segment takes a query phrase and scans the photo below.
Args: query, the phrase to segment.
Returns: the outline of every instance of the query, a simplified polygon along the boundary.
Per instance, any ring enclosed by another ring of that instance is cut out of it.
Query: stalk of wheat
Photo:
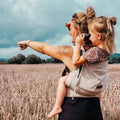
[[[51,110],[52,109],[55,102],[56,92],[59,78],[61,77],[62,70],[64,69],[64,65],[62,64],[41,64],[39,65],[0,65],[0,120],[47,120],[47,115]],[[109,95],[108,93],[108,89],[105,90],[101,95],[101,105],[104,118],[104,120],[120,120],[120,69],[119,65],[109,65]],[[54,117],[50,119],[52,120],[57,120],[57,116]]]

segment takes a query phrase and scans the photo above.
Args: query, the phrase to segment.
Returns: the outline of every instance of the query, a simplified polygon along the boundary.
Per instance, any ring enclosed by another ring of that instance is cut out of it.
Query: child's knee
[[[65,81],[67,76],[63,76],[65,77],[61,77],[59,80],[59,84],[65,84]]]

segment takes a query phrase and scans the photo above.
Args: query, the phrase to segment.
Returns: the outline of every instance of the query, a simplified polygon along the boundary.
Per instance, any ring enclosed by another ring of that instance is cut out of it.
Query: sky
[[[120,36],[119,32],[120,30],[120,0],[0,0],[0,58],[10,58],[20,53],[26,56],[30,54],[35,54],[41,58],[44,59],[48,58],[48,56],[44,55],[29,48],[23,51],[19,49],[17,45],[17,41],[30,40],[42,42],[55,46],[62,45],[72,45],[71,41],[73,40],[69,34],[69,32],[65,26],[65,23],[69,22],[71,19],[73,14],[77,12],[86,12],[86,7],[91,6],[95,9],[96,13],[97,16],[101,16],[101,15],[109,17],[116,16],[117,18],[117,23],[114,27],[115,29],[115,34],[116,52],[120,54],[120,39],[119,41]]]

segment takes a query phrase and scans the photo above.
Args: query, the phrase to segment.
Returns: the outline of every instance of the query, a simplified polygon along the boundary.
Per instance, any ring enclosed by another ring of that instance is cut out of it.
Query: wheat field
[[[3,64],[5,65],[0,65],[0,120],[47,120],[47,115],[51,110],[53,107],[55,100],[58,81],[64,68],[64,64],[49,64],[29,65],[11,65]],[[120,65],[116,64],[112,64],[114,65],[109,65],[108,71],[109,79],[109,86],[101,95],[101,104],[104,120],[120,120]],[[57,114],[56,116],[50,119],[51,120],[57,120]]]

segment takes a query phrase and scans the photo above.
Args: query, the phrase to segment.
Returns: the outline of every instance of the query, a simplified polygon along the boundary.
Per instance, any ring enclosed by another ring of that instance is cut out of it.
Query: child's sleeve
[[[82,56],[86,59],[88,63],[92,64],[100,62],[99,53],[99,49],[96,48],[98,47],[93,47],[91,48],[85,52],[84,52]]]

